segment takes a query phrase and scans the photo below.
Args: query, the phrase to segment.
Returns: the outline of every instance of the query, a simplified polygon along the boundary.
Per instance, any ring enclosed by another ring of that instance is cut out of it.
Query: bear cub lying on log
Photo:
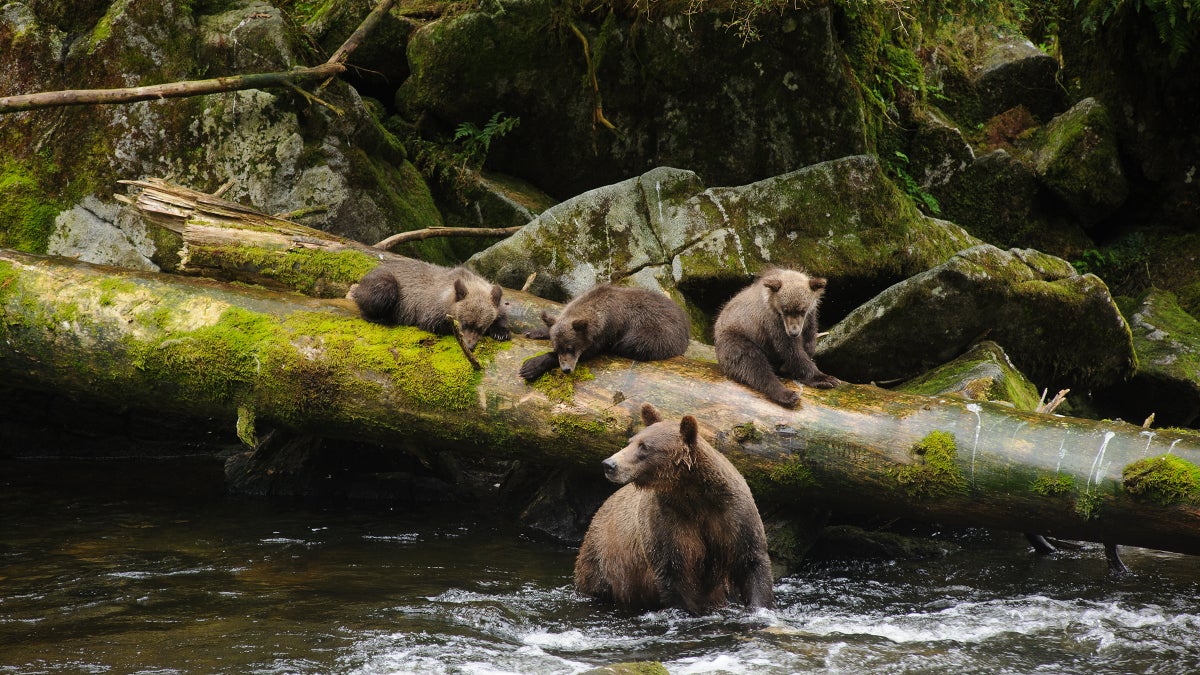
[[[526,332],[528,338],[551,340],[554,351],[528,359],[521,365],[520,376],[529,382],[558,367],[565,373],[571,373],[579,362],[604,352],[641,361],[660,360],[683,354],[688,347],[689,331],[687,316],[674,301],[658,292],[639,288],[626,288],[601,283],[570,302],[556,319],[543,311],[542,319],[549,329]]]
[[[350,293],[365,320],[386,325],[411,325],[436,334],[449,335],[454,333],[452,318],[458,321],[465,349],[472,351],[483,334],[498,340],[510,340],[507,315],[502,305],[502,288],[463,267],[447,268],[413,259],[398,259],[384,262],[366,274]]]
[[[797,379],[803,384],[821,388],[832,388],[841,382],[837,378],[821,372],[813,361],[818,327],[818,306],[826,285],[825,278],[811,277],[799,270],[770,269],[731,299],[720,312],[714,327],[714,345],[719,367],[727,377],[761,392],[778,404],[791,408],[796,405],[800,393],[784,386],[775,373]]]
[[[574,574],[576,591],[630,608],[644,609],[675,607],[700,615],[735,601],[754,607],[771,607],[774,603],[771,569],[763,524],[745,479],[724,456],[699,437],[696,417],[686,415],[677,425],[664,420],[649,402],[640,409],[646,428],[631,438],[627,446],[603,462],[606,478],[624,485],[598,509],[586,534],[575,564]]]

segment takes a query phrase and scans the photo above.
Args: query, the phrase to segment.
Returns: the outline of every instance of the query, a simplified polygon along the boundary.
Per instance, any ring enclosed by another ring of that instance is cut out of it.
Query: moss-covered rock
[[[1157,426],[1187,426],[1195,423],[1200,414],[1200,322],[1179,307],[1175,295],[1167,291],[1151,290],[1138,299],[1122,303],[1132,331],[1133,345],[1138,357],[1138,372],[1133,378],[1096,393],[1096,400],[1106,414],[1139,422],[1154,413]]]
[[[966,353],[903,384],[898,389],[906,392],[930,396],[943,395],[957,395],[967,399],[1006,402],[1021,410],[1036,410],[1040,400],[1037,390],[1029,380],[1015,368],[1001,346],[988,340],[972,346]]]
[[[940,186],[931,186],[930,191],[938,200],[945,218],[961,225],[974,236],[1000,247],[1028,247],[1066,257],[1075,257],[1092,246],[1090,241],[1076,221],[1050,215],[1042,205],[1040,184],[1034,170],[1019,158],[1005,149],[996,149],[975,159],[962,170],[950,176]]]
[[[531,181],[559,200],[642,173],[651,166],[684,166],[716,184],[739,184],[779,174],[810,164],[867,150],[859,93],[847,68],[828,8],[785,9],[762,17],[759,40],[747,42],[724,26],[732,15],[712,12],[684,15],[683,3],[650,21],[605,7],[593,13],[545,0],[519,0],[498,5],[485,3],[481,9],[427,24],[413,34],[407,48],[412,75],[399,90],[396,106],[412,120],[420,119],[430,131],[452,132],[463,121],[479,124],[498,111],[522,119],[520,127],[492,146],[487,166]],[[610,130],[599,120],[598,110],[616,129]]]
[[[873,156],[854,156],[819,164],[744,186],[705,189],[693,172],[662,168],[612,186],[596,189],[555,206],[514,236],[472,257],[470,266],[505,285],[520,286],[531,273],[537,273],[531,292],[555,299],[568,299],[600,281],[625,282],[669,291],[698,317],[697,337],[703,335],[710,314],[766,265],[801,267],[833,279],[823,309],[834,317],[890,284],[939,264],[957,251],[979,243],[954,224],[925,217],[886,178]]]
[[[1092,225],[1104,219],[1124,203],[1129,194],[1129,188],[1120,161],[1114,126],[1104,106],[1094,99],[1085,99],[1051,121],[1042,132],[1040,145],[1035,154],[1036,170],[1041,182],[1051,190],[1084,225]]]
[[[341,110],[341,115],[285,90],[270,92],[252,90],[199,97],[107,106],[84,106],[0,116],[0,144],[7,149],[0,179],[8,188],[0,200],[0,245],[38,252],[46,251],[59,213],[87,209],[95,218],[64,217],[59,240],[79,237],[79,226],[92,223],[109,234],[125,228],[105,214],[116,213],[112,196],[118,180],[159,176],[201,190],[212,190],[229,180],[234,184],[225,196],[268,212],[288,212],[321,204],[328,209],[305,223],[372,244],[394,232],[442,224],[425,181],[405,159],[402,145],[376,121],[355,91],[336,81],[321,96]],[[5,5],[0,18],[0,51],[22,55],[20,73],[6,61],[1,93],[146,85],[260,70],[283,70],[305,61],[280,10],[258,0],[219,3],[122,1],[69,16],[56,4]],[[414,248],[432,259],[449,258],[446,242],[429,241]],[[97,262],[119,262],[96,251],[79,252],[81,258]],[[22,91],[8,91],[9,82],[17,83]],[[70,41],[61,26],[71,26]]]
[[[1015,365],[1040,387],[1088,387],[1108,384],[1131,376],[1137,366],[1129,328],[1103,282],[1093,275],[1079,275],[1066,261],[1030,250],[1003,251],[987,244],[960,252],[949,261],[895,285],[852,312],[818,344],[817,361],[824,371],[850,381],[877,381],[912,377],[958,356],[983,335],[1003,346]]]
[[[965,124],[973,125],[1021,104],[1044,122],[1066,108],[1066,96],[1058,81],[1059,64],[1056,59],[1038,49],[1025,37],[1008,28],[981,27],[962,31],[959,37],[958,53],[962,54],[962,60],[944,60],[939,64],[942,81],[950,95],[943,103],[948,111]]]

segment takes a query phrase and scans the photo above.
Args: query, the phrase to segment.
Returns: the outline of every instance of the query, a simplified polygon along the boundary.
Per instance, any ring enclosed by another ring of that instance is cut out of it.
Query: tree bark
[[[124,405],[214,418],[230,425],[258,419],[295,432],[357,440],[591,468],[626,442],[642,402],[651,402],[669,418],[694,413],[704,435],[741,468],[759,499],[767,503],[821,504],[840,509],[1200,554],[1200,511],[1193,491],[1160,505],[1131,493],[1122,481],[1122,469],[1137,461],[1167,454],[1193,468],[1200,460],[1197,437],[1130,425],[1015,411],[1005,406],[950,397],[923,397],[849,384],[830,390],[804,389],[799,410],[787,410],[720,376],[706,347],[695,344],[686,356],[649,364],[608,357],[595,359],[569,377],[554,371],[529,387],[516,373],[523,360],[547,350],[547,343],[516,336],[510,344],[484,340],[477,352],[484,369],[472,369],[451,336],[437,338],[414,328],[386,328],[362,321],[346,300],[323,300],[178,276],[111,269],[68,260],[0,250],[0,375],[14,385]],[[547,302],[509,290],[514,333],[534,323]]]

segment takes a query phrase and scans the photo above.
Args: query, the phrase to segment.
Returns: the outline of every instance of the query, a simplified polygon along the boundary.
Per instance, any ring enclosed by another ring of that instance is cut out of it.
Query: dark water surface
[[[728,610],[698,619],[673,611],[627,614],[576,597],[570,586],[574,551],[522,539],[492,513],[431,510],[413,512],[305,508],[226,498],[220,491],[219,470],[210,463],[171,463],[148,472],[126,463],[55,464],[0,462],[0,673],[576,673],[603,664],[634,660],[661,660],[672,673],[1200,673],[1200,558],[1124,548],[1134,578],[1109,579],[1102,550],[1094,545],[1047,560],[1034,557],[1019,535],[973,531],[951,535],[963,551],[931,561],[869,562],[827,566],[784,579],[775,586],[779,607],[773,611]]]

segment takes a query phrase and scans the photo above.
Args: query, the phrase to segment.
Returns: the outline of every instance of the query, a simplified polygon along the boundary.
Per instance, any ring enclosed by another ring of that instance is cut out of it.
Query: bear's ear
[[[816,278],[810,278],[809,283],[810,289],[814,291],[819,291],[825,289],[827,284],[827,279],[818,277]]]
[[[454,284],[455,298],[455,302],[458,302],[464,299],[468,293],[468,290],[464,282],[460,279],[455,279]]]
[[[555,318],[550,315],[545,309],[541,313],[541,318],[544,323],[549,327],[553,326],[555,322]]]
[[[698,437],[698,423],[694,416],[689,415],[682,418],[680,425],[680,433],[685,444],[690,447],[695,445]]]
[[[585,318],[576,318],[572,323],[572,328],[577,332],[582,333],[587,331],[588,325],[588,320]]]
[[[772,292],[778,292],[782,286],[782,280],[776,277],[768,277],[763,279],[762,284]]]
[[[655,423],[661,421],[661,416],[654,406],[647,402],[641,408],[641,416],[645,426],[650,426]]]
[[[500,305],[502,297],[502,288],[497,284],[493,284],[491,291],[491,298],[494,305],[498,307]]]

